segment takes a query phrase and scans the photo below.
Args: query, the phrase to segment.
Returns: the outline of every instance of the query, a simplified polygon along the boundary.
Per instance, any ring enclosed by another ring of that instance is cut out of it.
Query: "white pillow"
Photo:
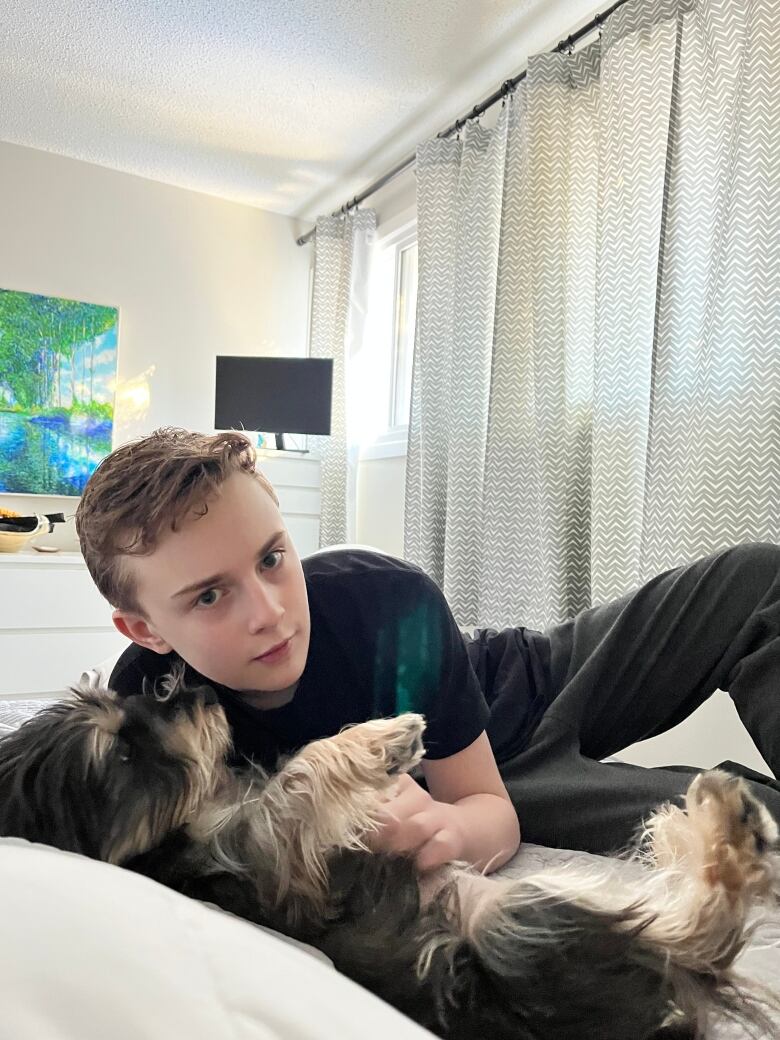
[[[110,677],[115,665],[126,648],[124,648],[81,674],[81,683],[90,686],[99,686],[108,687]]]
[[[169,890],[151,880],[113,866],[17,839],[0,839],[0,914],[3,936],[0,954],[0,1035],[18,1040],[170,1040],[363,1040],[430,1040],[430,1034],[325,964],[262,929]]]

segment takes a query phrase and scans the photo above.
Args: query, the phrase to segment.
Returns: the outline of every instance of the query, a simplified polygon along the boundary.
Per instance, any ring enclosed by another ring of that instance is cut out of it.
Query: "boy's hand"
[[[430,871],[452,860],[462,858],[464,843],[457,806],[436,801],[406,773],[399,777],[397,794],[385,804],[378,818],[379,830],[368,835],[367,842],[372,851],[407,853],[413,854],[417,868],[421,872]]]

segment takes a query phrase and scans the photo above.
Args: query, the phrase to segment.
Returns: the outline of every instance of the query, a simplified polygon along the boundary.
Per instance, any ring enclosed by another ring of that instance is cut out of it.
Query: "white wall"
[[[403,516],[405,493],[405,457],[395,457],[361,461],[358,470],[357,505],[357,543],[367,545],[398,557],[403,557]]]
[[[726,761],[735,761],[768,775],[773,775],[744,727],[730,698],[723,691],[718,691],[686,720],[666,733],[634,745],[618,754],[621,760],[643,766],[658,766],[679,764],[710,768]]]
[[[113,445],[166,424],[204,430],[213,429],[214,357],[220,353],[300,356],[307,350],[310,249],[298,247],[294,239],[306,228],[295,220],[75,160],[0,142],[0,287],[119,307],[118,385]],[[74,511],[78,500],[0,495],[1,506],[27,512]],[[48,540],[65,548],[78,547],[72,520]]]

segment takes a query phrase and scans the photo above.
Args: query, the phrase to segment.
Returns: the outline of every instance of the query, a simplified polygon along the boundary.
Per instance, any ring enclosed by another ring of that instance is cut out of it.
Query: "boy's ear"
[[[140,615],[115,608],[112,613],[112,619],[115,626],[120,633],[137,644],[161,654],[166,654],[172,651],[172,646],[159,636],[150,625],[147,620]]]

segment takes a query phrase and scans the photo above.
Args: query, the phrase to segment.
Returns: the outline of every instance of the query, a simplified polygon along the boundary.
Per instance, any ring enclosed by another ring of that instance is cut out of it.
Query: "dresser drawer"
[[[85,670],[120,652],[129,644],[113,627],[110,607],[94,586],[82,558],[78,553],[40,554],[31,551],[0,556],[0,696],[28,696],[60,692],[79,680]]]
[[[0,632],[0,658],[2,665],[0,672],[0,697],[37,695],[64,691],[79,680],[83,672],[120,652],[129,644],[114,628],[102,631]]]
[[[85,566],[71,566],[51,563],[40,565],[19,561],[16,566],[0,562],[0,631],[23,629],[71,629],[101,627],[112,627],[111,608],[96,589]]]

